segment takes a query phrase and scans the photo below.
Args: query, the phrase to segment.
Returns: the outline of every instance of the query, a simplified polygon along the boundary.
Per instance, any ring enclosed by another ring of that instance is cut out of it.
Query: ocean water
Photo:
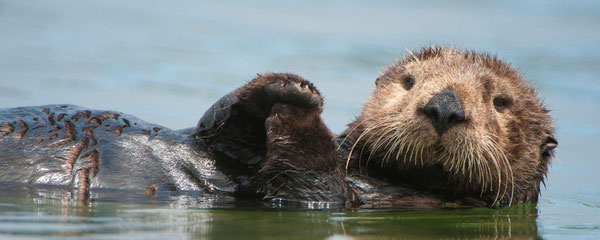
[[[0,0],[0,108],[33,105],[69,103],[97,109],[117,110],[175,129],[194,126],[207,107],[220,97],[261,73],[272,71],[297,73],[315,83],[325,97],[324,120],[334,132],[339,132],[355,117],[372,90],[378,73],[388,64],[415,49],[436,44],[489,52],[515,65],[539,91],[539,95],[551,110],[557,126],[558,151],[551,168],[539,204],[514,206],[500,210],[480,209],[432,211],[345,211],[275,210],[243,204],[219,204],[219,199],[200,199],[172,196],[153,200],[142,196],[108,197],[82,205],[66,200],[69,194],[52,189],[0,188],[0,238],[57,239],[83,238],[104,239],[267,238],[367,239],[380,238],[499,238],[600,239],[600,164],[597,151],[600,141],[600,1],[491,1],[326,1],[142,1],[90,0],[10,1]]]

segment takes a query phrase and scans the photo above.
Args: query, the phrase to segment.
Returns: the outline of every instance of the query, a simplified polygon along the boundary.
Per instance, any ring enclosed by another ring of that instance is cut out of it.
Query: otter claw
[[[278,82],[265,86],[265,91],[268,97],[274,102],[281,102],[290,104],[295,105],[300,107],[315,108],[315,107],[320,108],[322,105],[322,101],[323,101],[321,97],[314,87],[312,87],[310,83],[298,80],[299,82],[292,82],[288,79],[287,81],[283,82]]]

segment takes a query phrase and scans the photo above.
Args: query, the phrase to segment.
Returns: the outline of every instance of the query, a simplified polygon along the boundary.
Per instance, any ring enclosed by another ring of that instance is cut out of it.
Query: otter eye
[[[410,76],[406,76],[402,79],[402,83],[403,87],[407,90],[410,90],[413,86],[415,81],[413,77],[409,75]]]
[[[493,103],[497,111],[501,111],[511,106],[512,104],[512,100],[507,96],[498,96],[494,98]]]

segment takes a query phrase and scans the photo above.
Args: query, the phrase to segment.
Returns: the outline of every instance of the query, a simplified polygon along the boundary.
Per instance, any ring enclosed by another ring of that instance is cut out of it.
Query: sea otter
[[[557,145],[550,116],[532,89],[513,68],[494,57],[480,53],[435,47],[423,49],[391,65],[377,78],[375,91],[364,107],[360,116],[339,136],[331,134],[320,117],[323,105],[321,95],[312,84],[298,76],[290,74],[265,74],[222,98],[206,112],[195,129],[172,131],[120,113],[91,111],[72,106],[48,106],[7,109],[0,112],[0,149],[0,181],[66,185],[78,188],[80,193],[88,193],[90,188],[114,188],[144,189],[151,193],[160,190],[214,192],[281,202],[334,203],[352,207],[437,208],[450,205],[487,206],[502,206],[524,202],[536,202],[554,149]]]

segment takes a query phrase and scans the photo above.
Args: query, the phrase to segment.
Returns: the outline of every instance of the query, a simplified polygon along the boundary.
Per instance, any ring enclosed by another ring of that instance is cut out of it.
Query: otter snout
[[[461,104],[458,98],[453,90],[448,89],[439,93],[430,100],[423,109],[423,111],[427,117],[431,119],[434,127],[439,135],[441,135],[454,125],[460,122],[465,120],[465,115]]]

